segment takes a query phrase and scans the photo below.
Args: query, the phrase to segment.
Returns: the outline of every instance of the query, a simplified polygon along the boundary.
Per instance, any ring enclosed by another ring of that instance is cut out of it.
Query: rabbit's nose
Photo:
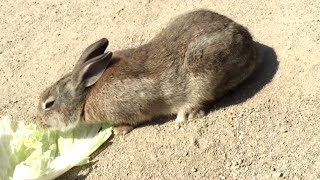
[[[45,123],[41,117],[37,116],[33,116],[32,119],[32,121],[35,125],[36,123],[36,126],[42,129],[45,129],[50,127]]]

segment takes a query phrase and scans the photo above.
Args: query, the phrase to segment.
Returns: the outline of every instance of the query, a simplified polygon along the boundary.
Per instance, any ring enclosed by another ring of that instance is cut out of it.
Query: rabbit
[[[47,128],[60,129],[69,129],[80,123],[107,123],[113,126],[113,134],[126,134],[142,123],[152,120],[160,116],[177,114],[176,119],[178,124],[190,119],[203,117],[205,105],[209,102],[214,102],[248,78],[255,69],[257,60],[255,44],[248,30],[227,17],[211,11],[202,9],[181,15],[174,20],[149,42],[136,48],[122,50],[111,52],[105,51],[109,43],[107,39],[103,38],[86,48],[76,64],[72,72],[67,74],[47,89],[41,94],[38,111],[42,126]]]

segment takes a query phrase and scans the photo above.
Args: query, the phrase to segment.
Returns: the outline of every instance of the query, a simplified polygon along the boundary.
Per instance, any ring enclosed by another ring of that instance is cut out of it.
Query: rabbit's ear
[[[111,61],[112,56],[112,52],[108,52],[91,59],[74,70],[72,74],[72,83],[74,87],[74,88],[78,88],[79,86],[88,87],[96,83],[108,66]]]
[[[104,53],[104,52],[107,47],[109,42],[108,41],[106,38],[103,38],[98,41],[94,43],[87,47],[83,53],[80,57],[76,65],[75,64],[75,68],[77,68],[83,64],[87,61]]]

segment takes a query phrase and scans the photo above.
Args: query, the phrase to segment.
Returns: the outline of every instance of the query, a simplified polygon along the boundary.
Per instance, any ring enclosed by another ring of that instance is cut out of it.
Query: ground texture
[[[59,179],[215,179],[320,179],[320,38],[320,1],[306,0],[281,1],[233,0],[228,1],[218,0],[187,0],[183,1],[165,0],[132,0],[128,1],[112,0],[107,1],[97,0],[84,0],[69,2],[62,0],[49,1],[23,0],[1,0],[0,5],[0,116],[11,114],[22,119],[28,119],[35,113],[39,94],[49,85],[71,70],[76,60],[87,45],[102,37],[107,37],[110,42],[109,50],[135,47],[147,42],[167,24],[172,17],[182,13],[200,8],[207,8],[225,15],[249,28],[257,44],[261,62],[255,74],[239,88],[216,104],[208,115],[203,118],[190,121],[179,129],[175,128],[174,117],[138,128],[127,135],[114,137],[95,153],[91,164],[73,169]]]

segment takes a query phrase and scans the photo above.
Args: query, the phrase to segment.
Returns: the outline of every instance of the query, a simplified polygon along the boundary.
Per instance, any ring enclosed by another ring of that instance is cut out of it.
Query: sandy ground
[[[82,0],[71,2],[59,0],[52,1],[20,0],[1,0],[0,6],[0,116],[11,114],[22,119],[28,119],[35,113],[39,94],[49,85],[71,70],[76,60],[87,45],[102,37],[107,37],[110,41],[109,49],[113,50],[138,46],[148,41],[166,25],[171,18],[184,12],[201,8],[207,8],[225,15],[249,28],[257,42],[261,63],[256,72],[250,79],[231,94],[217,103],[206,117],[189,122],[179,129],[175,129],[174,117],[138,128],[126,136],[114,137],[100,148],[93,158],[94,163],[78,168],[74,168],[59,179],[241,179],[320,179],[320,62],[319,58],[320,30],[320,1],[306,0],[282,0],[259,1],[233,0],[228,1],[218,0],[187,0],[183,1],[165,0],[132,0],[128,1],[112,0],[107,1],[97,0]]]

